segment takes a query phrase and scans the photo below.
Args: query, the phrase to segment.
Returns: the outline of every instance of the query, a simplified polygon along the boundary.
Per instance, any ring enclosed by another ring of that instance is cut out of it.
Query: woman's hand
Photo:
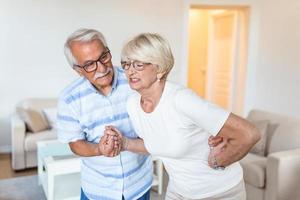
[[[208,140],[208,143],[210,147],[214,147],[223,142],[223,138],[219,136],[210,136]]]
[[[210,147],[210,153],[208,157],[208,162],[209,166],[215,169],[218,167],[221,167],[218,162],[216,157],[225,149],[228,141],[225,139],[219,136],[210,136],[208,143]]]

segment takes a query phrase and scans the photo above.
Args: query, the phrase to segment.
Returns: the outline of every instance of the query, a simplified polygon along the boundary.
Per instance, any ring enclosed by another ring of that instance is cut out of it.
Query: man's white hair
[[[79,29],[70,35],[67,39],[64,46],[64,53],[66,57],[68,62],[72,67],[77,64],[78,64],[77,61],[72,53],[71,48],[71,43],[76,41],[85,42],[90,42],[93,40],[99,40],[106,48],[107,44],[105,38],[102,33],[96,30],[92,29]]]

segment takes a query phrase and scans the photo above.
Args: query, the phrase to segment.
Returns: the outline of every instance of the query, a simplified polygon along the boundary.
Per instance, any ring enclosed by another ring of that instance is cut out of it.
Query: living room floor
[[[9,154],[0,154],[0,179],[5,179],[22,176],[35,175],[37,174],[37,168],[34,168],[17,171],[12,170],[11,161],[11,154],[7,153]]]
[[[26,170],[15,171],[12,169],[11,162],[11,154],[0,154],[0,180],[3,179],[7,179],[11,178],[24,176],[37,175],[37,168],[25,169]],[[155,192],[152,192],[155,191],[156,191],[157,187],[154,187],[153,190],[151,193],[151,200],[159,200],[163,199],[167,184],[168,180],[168,178],[166,172],[164,171],[163,195],[159,195]]]

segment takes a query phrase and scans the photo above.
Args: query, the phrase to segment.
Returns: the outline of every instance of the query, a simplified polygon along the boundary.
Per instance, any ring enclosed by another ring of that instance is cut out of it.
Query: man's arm
[[[77,155],[86,157],[93,156],[97,156],[101,155],[100,150],[99,152],[98,144],[94,144],[86,141],[84,140],[78,140],[74,142],[70,142],[69,145],[73,153]]]
[[[243,158],[248,152],[255,143],[260,140],[260,134],[258,130],[250,123],[246,120],[236,115],[231,113],[228,118],[224,125],[217,135],[223,138],[223,142],[212,149],[210,153],[208,161],[210,166],[214,167],[215,160],[219,166],[227,166]]]

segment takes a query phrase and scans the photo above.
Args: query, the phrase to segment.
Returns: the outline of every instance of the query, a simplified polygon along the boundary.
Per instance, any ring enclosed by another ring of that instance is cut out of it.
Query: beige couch
[[[251,121],[256,121],[268,120],[268,126],[266,130],[266,147],[264,156],[258,155],[250,152],[245,158],[240,161],[244,171],[244,177],[246,185],[247,200],[300,200],[300,120],[272,113],[256,110],[254,110],[249,113],[248,119]]]
[[[47,140],[56,138],[56,134],[53,127],[50,126],[50,120],[46,115],[47,109],[56,109],[57,103],[57,99],[41,99],[35,98],[33,99],[27,99],[20,102],[16,107],[16,112],[12,115],[11,122],[11,128],[12,150],[12,168],[15,170],[19,170],[23,169],[37,166],[37,141]]]

